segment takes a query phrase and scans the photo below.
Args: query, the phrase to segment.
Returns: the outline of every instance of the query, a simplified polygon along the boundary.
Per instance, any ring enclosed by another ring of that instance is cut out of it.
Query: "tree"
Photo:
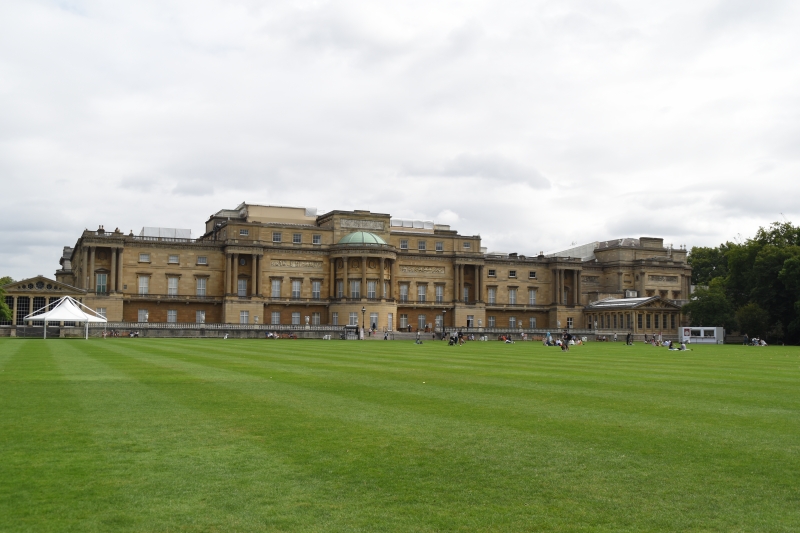
[[[0,320],[4,320],[7,321],[12,319],[12,312],[5,302],[5,292],[2,287],[15,281],[10,277],[6,276],[1,278],[0,279]]]
[[[736,319],[740,332],[748,334],[751,337],[765,337],[769,328],[770,322],[769,313],[765,310],[755,303],[749,303],[739,309],[736,313]]]
[[[695,290],[689,302],[683,306],[682,311],[690,316],[691,326],[722,326],[726,329],[735,329],[734,309],[726,296],[723,284],[712,282],[708,288],[699,288]]]
[[[704,247],[692,247],[687,260],[692,268],[692,283],[696,285],[708,285],[712,279],[720,277],[726,277],[728,273],[727,258],[726,253],[730,247],[730,243],[714,248]]]

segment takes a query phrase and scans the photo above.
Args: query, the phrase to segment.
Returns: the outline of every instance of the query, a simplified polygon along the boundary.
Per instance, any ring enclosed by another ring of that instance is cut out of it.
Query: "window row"
[[[497,298],[497,288],[493,287],[489,287],[487,290],[487,305],[494,305],[498,303]],[[507,294],[507,304],[512,305],[518,305],[518,290],[514,288],[509,288]],[[533,306],[537,305],[536,302],[537,289],[528,289],[528,298],[527,305]]]
[[[291,244],[303,244],[303,233],[292,233]],[[272,242],[277,244],[283,242],[283,232],[272,232]],[[312,234],[312,245],[321,245],[321,234]]]
[[[487,269],[487,277],[493,278],[497,278],[497,269]],[[508,270],[508,278],[517,278],[517,270]],[[536,271],[529,271],[528,279],[536,279]]]
[[[607,314],[599,314],[587,315],[586,319],[587,323],[587,327],[597,329],[632,329],[633,313],[617,313]],[[647,313],[635,313],[636,317],[636,325],[637,329],[676,329],[678,325],[678,315],[675,313],[655,314]]]
[[[177,254],[170,254],[168,258],[167,264],[175,265],[180,264],[180,256]],[[151,263],[151,253],[139,253],[139,257],[138,262],[143,263]],[[196,256],[196,265],[208,265],[208,260],[207,256]]]
[[[417,250],[422,251],[428,251],[428,241],[424,240],[417,240]],[[444,252],[444,241],[434,241],[434,250],[437,252]],[[409,250],[409,239],[400,239],[400,250]],[[465,250],[471,250],[471,242],[463,242],[462,247]]]
[[[519,327],[523,327],[522,321],[518,321],[516,316],[509,316],[508,319],[508,327],[515,329]],[[493,328],[497,327],[497,316],[487,316],[487,327]],[[537,317],[529,317],[528,320],[527,327],[530,329],[537,329]],[[568,328],[572,326],[568,324]]]

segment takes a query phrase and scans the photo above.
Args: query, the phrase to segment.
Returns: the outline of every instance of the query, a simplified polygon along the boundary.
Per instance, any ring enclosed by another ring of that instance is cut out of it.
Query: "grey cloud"
[[[473,178],[500,183],[521,183],[537,189],[548,189],[551,185],[549,180],[543,176],[534,168],[526,165],[520,164],[509,158],[497,155],[484,155],[462,154],[447,161],[438,168],[408,168],[409,175],[427,176],[437,176],[447,178]]]

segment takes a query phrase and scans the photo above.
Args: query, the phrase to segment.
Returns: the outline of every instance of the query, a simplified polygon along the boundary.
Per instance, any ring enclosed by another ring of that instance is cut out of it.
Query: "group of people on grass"
[[[768,346],[765,340],[758,337],[753,337],[751,340],[746,333],[744,336],[743,345],[758,346]]]

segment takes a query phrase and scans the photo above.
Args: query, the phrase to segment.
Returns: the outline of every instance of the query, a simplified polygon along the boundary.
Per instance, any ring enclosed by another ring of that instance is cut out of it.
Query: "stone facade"
[[[93,308],[105,308],[109,321],[190,322],[301,325],[344,325],[354,322],[395,330],[448,326],[482,328],[529,329],[584,328],[593,325],[586,306],[601,299],[654,295],[678,305],[688,298],[690,273],[684,249],[674,250],[656,238],[624,239],[589,245],[593,253],[573,256],[566,252],[529,257],[513,254],[486,254],[479,236],[462,236],[448,226],[392,220],[389,215],[362,211],[334,211],[318,216],[305,209],[242,204],[234,210],[222,210],[206,220],[206,233],[197,239],[126,234],[119,231],[84,231],[73,248],[66,247],[55,279],[80,291],[83,302]],[[370,243],[353,241],[356,232],[368,232],[378,240]]]

